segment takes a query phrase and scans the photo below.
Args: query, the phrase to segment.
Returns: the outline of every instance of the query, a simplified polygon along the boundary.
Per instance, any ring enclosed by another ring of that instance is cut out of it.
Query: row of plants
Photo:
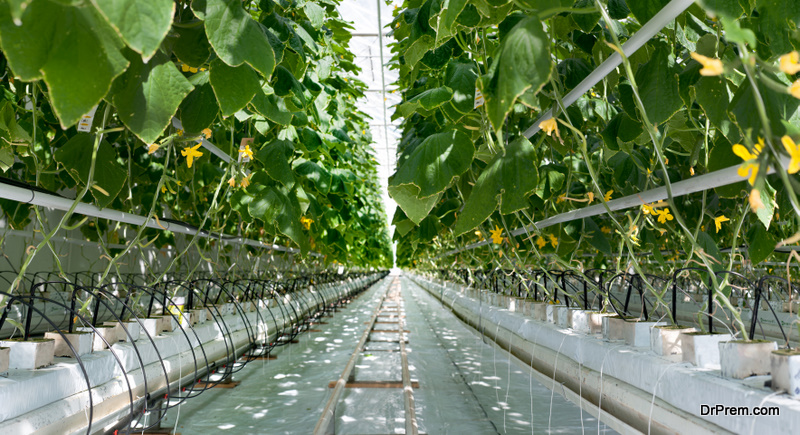
[[[337,14],[337,0],[308,1],[162,0],[146,1],[47,0],[5,1],[0,1],[0,100],[0,169],[3,177],[104,208],[147,216],[150,220],[169,219],[185,222],[202,230],[302,249],[297,263],[304,264],[310,251],[323,255],[321,265],[337,263],[355,267],[388,267],[392,262],[391,244],[381,201],[367,115],[357,109],[355,101],[364,95],[364,84],[352,77],[359,70],[348,48],[351,27]],[[21,277],[35,255],[54,250],[49,239],[57,233],[77,228],[85,239],[99,242],[111,260],[105,263],[106,274],[118,268],[117,260],[136,247],[181,246],[164,273],[170,272],[189,251],[223,269],[236,264],[235,255],[259,256],[267,251],[247,246],[240,249],[219,240],[190,237],[180,244],[172,232],[140,227],[123,235],[121,223],[67,214],[52,221],[37,207],[0,199],[7,227],[45,233],[45,240],[23,254]],[[204,146],[205,139],[230,157],[229,164]],[[108,244],[124,244],[124,249],[111,249]]]
[[[399,265],[419,269],[498,267],[513,270],[552,268],[577,271],[598,268],[644,273],[642,261],[655,261],[668,276],[674,269],[699,266],[710,272],[733,269],[735,264],[755,265],[768,260],[790,262],[790,254],[775,251],[777,246],[797,244],[800,219],[797,172],[800,167],[800,104],[799,5],[788,0],[697,1],[636,52],[626,57],[620,47],[670,2],[666,0],[521,0],[408,0],[396,12],[390,29],[395,38],[393,65],[401,73],[397,85],[404,98],[393,116],[402,119],[402,138],[398,148],[398,169],[389,181],[389,193],[400,206],[393,218]],[[539,229],[533,223],[552,216],[636,194],[665,185],[668,199],[613,212],[606,206],[603,214]],[[734,166],[745,181],[685,195],[672,194],[673,183]],[[564,96],[614,53],[620,53],[623,63],[570,106],[563,104]],[[736,312],[728,299],[731,288],[714,277],[715,303]],[[491,241],[488,246],[442,255],[482,240]],[[556,117],[534,124],[550,108]],[[539,126],[540,132],[526,138],[525,130]],[[509,234],[521,226],[528,229],[518,237]],[[662,304],[659,291],[648,288]],[[746,330],[738,317],[738,330]]]

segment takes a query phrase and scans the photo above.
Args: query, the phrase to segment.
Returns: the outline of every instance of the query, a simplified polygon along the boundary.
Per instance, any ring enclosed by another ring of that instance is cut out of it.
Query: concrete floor
[[[502,434],[611,432],[605,425],[535,380],[530,375],[530,369],[509,360],[506,352],[484,342],[474,330],[466,326],[423,290],[407,279],[401,278],[402,311],[406,317],[408,360],[412,379],[419,382],[420,388],[414,390],[419,433],[436,434]],[[323,319],[327,324],[314,326],[323,332],[309,332],[298,337],[299,343],[278,348],[276,360],[253,361],[233,377],[242,383],[233,389],[215,389],[204,393],[169,413],[163,425],[185,434],[227,433],[246,434],[311,434],[330,393],[328,382],[338,379],[383,294],[394,277],[390,276],[375,285],[333,317]],[[336,410],[336,434],[389,434],[404,433],[403,389],[398,388],[348,388]],[[399,349],[397,333],[373,332],[356,365],[355,376],[356,381],[401,381],[399,353],[386,351]],[[376,324],[375,330],[397,328],[390,325]]]

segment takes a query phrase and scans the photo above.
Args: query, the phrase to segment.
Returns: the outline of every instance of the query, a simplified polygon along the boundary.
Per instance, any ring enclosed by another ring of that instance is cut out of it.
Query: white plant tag
[[[474,109],[476,109],[484,105],[485,101],[484,97],[478,88],[475,89],[474,105]]]
[[[93,121],[96,111],[98,107],[96,104],[90,111],[90,112],[82,116],[78,124],[77,129],[80,132],[90,132]]]

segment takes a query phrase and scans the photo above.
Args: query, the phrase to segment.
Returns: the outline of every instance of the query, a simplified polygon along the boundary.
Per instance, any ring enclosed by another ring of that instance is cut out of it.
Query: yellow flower
[[[759,164],[755,161],[760,153],[764,145],[763,139],[759,138],[758,142],[754,147],[754,153],[752,153],[740,144],[733,145],[732,149],[735,154],[744,160],[744,162],[739,168],[737,174],[742,177],[748,177],[749,184],[754,185],[759,168]]]
[[[179,128],[176,132],[176,135],[179,136],[183,136],[184,134],[184,130],[180,129]]]
[[[228,181],[229,186],[234,187],[235,187],[236,183],[236,181],[235,176],[232,176]]]
[[[313,222],[313,220],[304,216],[300,218],[300,221],[307,231],[308,230],[310,229],[310,226]]]
[[[547,243],[547,241],[542,237],[538,237],[536,243],[540,249],[544,248],[544,247]]]
[[[206,139],[210,139],[212,135],[212,131],[210,128],[206,128],[202,130],[202,134]]]
[[[249,174],[243,178],[240,184],[241,187],[244,188],[248,187],[250,183],[250,179],[252,175],[253,174]]]
[[[760,191],[757,189],[752,189],[748,197],[748,199],[751,209],[755,212],[765,207],[761,199]]]
[[[561,203],[566,201],[566,194],[562,194],[557,197],[556,203]]]
[[[193,159],[201,157],[203,153],[197,149],[203,144],[198,144],[193,147],[185,147],[181,152],[182,156],[187,157],[187,168],[191,168],[193,163]]]
[[[189,67],[189,72],[193,73],[197,73],[198,72],[198,68],[193,67]]]
[[[601,226],[601,231],[606,234],[610,234],[612,232],[611,228],[607,227],[608,226],[603,226],[602,228]]]
[[[704,67],[700,71],[701,76],[717,76],[722,74],[724,70],[722,61],[720,59],[710,58],[699,54],[693,51],[690,56]]]
[[[645,215],[650,214],[655,215],[656,213],[653,208],[653,207],[647,204],[643,204],[642,206],[642,210]]]
[[[503,230],[501,229],[496,225],[494,230],[490,230],[491,236],[491,238],[494,244],[501,244],[503,240],[502,235]]]
[[[799,79],[792,83],[792,84],[789,88],[789,90],[790,94],[796,98],[800,99],[800,79]]]
[[[184,72],[188,72],[190,68],[188,65],[184,64],[182,64],[181,67],[181,71]]]
[[[154,153],[159,149],[159,145],[154,143],[148,146],[148,154],[150,155]]]
[[[549,237],[550,244],[551,244],[553,248],[557,247],[558,241],[558,240],[554,235],[550,234]]]
[[[612,195],[614,192],[614,190],[610,190],[605,193],[604,200],[606,202],[610,201],[612,199]]]
[[[248,157],[246,158],[252,159],[253,157],[253,153],[249,146],[250,145],[246,145],[244,149],[237,150],[242,157]]]
[[[478,240],[483,240],[483,234],[478,230],[477,230],[473,233],[480,239]]]
[[[592,192],[588,192],[587,194],[588,200],[588,204],[591,204],[593,202],[594,198],[594,193]]]
[[[800,55],[797,51],[793,51],[780,57],[780,68],[783,72],[788,74],[793,75],[800,72]]]
[[[166,193],[167,189],[165,185],[162,185],[161,190],[162,193]]]
[[[800,169],[800,148],[787,134],[781,138],[781,140],[786,150],[790,154],[791,160],[787,172],[791,174],[797,173]]]
[[[717,233],[719,232],[722,226],[722,223],[729,221],[729,219],[723,215],[714,218],[714,221]]]
[[[560,137],[557,122],[555,118],[550,118],[550,119],[543,121],[539,124],[539,128],[543,131],[549,136],[552,136],[552,133],[555,132],[557,137]]]
[[[663,224],[669,221],[673,220],[673,216],[670,213],[669,209],[665,208],[666,209],[657,210],[656,212],[658,215],[658,222]]]

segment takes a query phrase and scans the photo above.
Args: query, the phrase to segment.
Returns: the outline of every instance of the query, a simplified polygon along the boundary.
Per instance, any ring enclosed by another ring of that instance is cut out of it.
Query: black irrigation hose
[[[87,434],[91,433],[95,415],[91,382],[82,359],[61,330],[64,326],[64,319],[56,320],[49,316],[46,309],[48,303],[61,308],[59,314],[68,316],[66,322],[70,331],[76,321],[88,326],[107,346],[125,378],[130,408],[128,416],[117,420],[116,426],[121,434],[153,429],[164,419],[168,410],[178,406],[227,379],[257,357],[291,341],[302,332],[309,329],[312,320],[325,313],[328,309],[351,299],[388,274],[388,272],[368,274],[350,274],[331,279],[329,275],[315,274],[316,280],[306,276],[276,280],[257,279],[232,281],[208,278],[186,282],[173,280],[163,281],[153,287],[124,281],[136,281],[139,276],[128,274],[125,280],[117,280],[99,287],[94,287],[95,277],[92,273],[81,273],[72,275],[75,282],[46,280],[55,274],[47,273],[43,282],[38,274],[24,281],[30,284],[30,294],[0,294],[10,296],[0,316],[0,329],[6,323],[13,306],[24,305],[25,328],[22,332],[25,338],[30,336],[33,313],[40,317],[39,324],[45,322],[62,336],[76,359],[86,382],[90,410]],[[139,314],[151,315],[156,302],[160,302],[163,315],[177,324],[191,352],[194,368],[191,386],[182,389],[182,378],[171,382],[165,360]],[[152,400],[146,366],[142,353],[125,323],[135,321],[152,346],[164,374],[167,404],[158,407],[160,417],[146,428],[138,427]],[[209,313],[223,339],[225,356],[211,363],[201,339],[191,322],[185,322],[185,313],[179,318],[169,308],[177,305],[175,297],[185,295],[184,312],[195,309],[196,301],[202,301],[202,308]],[[110,318],[121,326],[130,343],[142,374],[145,397],[133,400],[133,389],[125,366],[111,343],[101,336],[96,326],[100,321]],[[243,353],[244,361],[239,361],[231,329],[216,304],[223,295],[227,304],[232,302],[236,314],[241,318],[248,342]],[[70,300],[59,301],[36,294],[40,288],[52,289],[57,287],[65,290],[70,288]],[[95,299],[90,317],[86,317],[76,305],[79,293]],[[263,308],[268,311],[274,325],[275,343],[269,343],[270,329],[267,321],[262,314]],[[280,329],[269,300],[274,300],[281,311],[283,322]],[[198,346],[205,362],[205,376],[201,375],[195,346]],[[255,327],[244,309],[249,303],[255,307],[256,319]],[[223,370],[219,381],[211,380],[221,361]],[[262,341],[258,329],[262,324],[266,338]],[[194,388],[201,379],[207,380],[201,389]],[[172,394],[172,390],[188,392],[186,395]],[[136,404],[143,399],[142,412]],[[187,332],[186,327],[191,330],[195,343]],[[41,301],[43,309],[34,305]],[[259,355],[252,350],[261,350]]]

